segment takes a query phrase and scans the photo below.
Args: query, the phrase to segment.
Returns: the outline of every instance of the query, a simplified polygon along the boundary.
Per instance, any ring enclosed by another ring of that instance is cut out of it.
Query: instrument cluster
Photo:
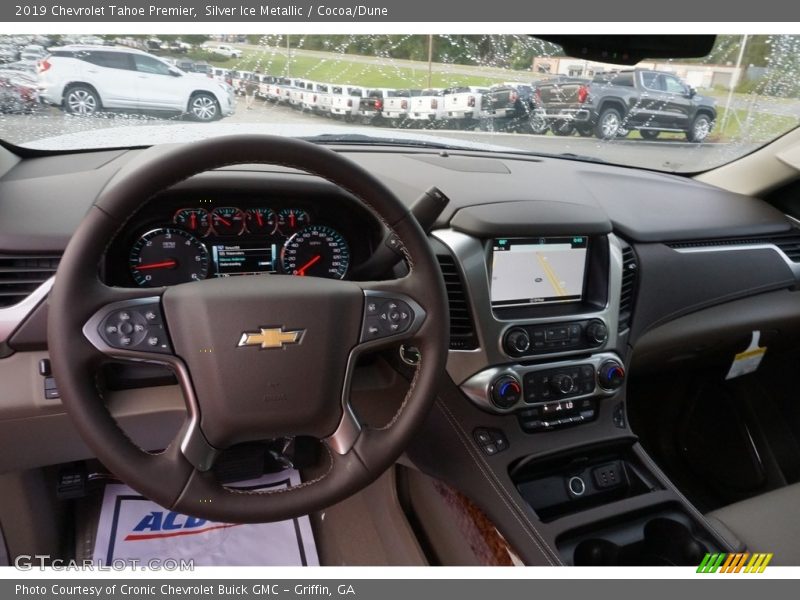
[[[216,203],[208,206],[186,205],[176,207],[169,217],[165,214],[139,226],[136,234],[116,253],[125,255],[129,277],[140,287],[160,287],[209,278],[247,275],[284,274],[344,279],[351,269],[351,248],[345,235],[307,207],[292,206],[276,207],[252,203],[244,205]]]

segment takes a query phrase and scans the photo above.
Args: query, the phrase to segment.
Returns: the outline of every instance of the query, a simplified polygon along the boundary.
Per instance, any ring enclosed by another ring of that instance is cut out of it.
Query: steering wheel
[[[266,522],[295,517],[328,507],[370,484],[399,457],[433,402],[448,350],[448,310],[443,279],[424,231],[392,192],[365,170],[334,151],[300,140],[264,135],[236,135],[177,146],[118,173],[98,197],[66,247],[49,300],[48,347],[63,402],[79,433],[100,461],[125,483],[164,507],[198,517],[233,522]],[[407,276],[386,281],[358,282],[275,274],[202,280],[164,288],[133,289],[107,286],[99,279],[99,265],[111,240],[138,208],[155,195],[192,176],[218,167],[259,162],[298,169],[335,183],[368,207],[401,242],[409,270]],[[109,359],[166,364],[176,373],[187,407],[187,416],[175,439],[161,452],[146,452],[128,438],[108,411],[96,382],[98,366]],[[236,444],[298,435],[313,436],[327,449],[327,470],[318,477],[287,489],[254,492],[225,487],[212,474],[214,461],[221,451]],[[372,428],[360,423],[348,400],[354,366],[362,353],[402,342],[418,346],[421,357],[409,390],[396,415],[384,427]]]

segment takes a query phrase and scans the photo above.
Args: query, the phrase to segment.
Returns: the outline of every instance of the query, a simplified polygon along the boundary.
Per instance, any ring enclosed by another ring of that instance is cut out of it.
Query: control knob
[[[554,376],[551,380],[551,385],[554,390],[555,391],[560,394],[567,394],[572,393],[575,389],[575,380],[569,375],[561,373]]]
[[[519,402],[522,397],[522,387],[518,379],[510,375],[504,375],[496,379],[491,386],[491,399],[493,404],[499,408],[504,409],[510,408]]]
[[[607,360],[601,364],[598,370],[598,382],[601,388],[608,390],[615,390],[621,387],[624,382],[625,376],[625,371],[623,366],[615,360]]]
[[[587,325],[586,332],[586,336],[589,342],[594,345],[599,345],[605,343],[608,338],[608,330],[606,326],[602,321],[594,320]]]
[[[531,340],[527,331],[521,328],[513,328],[506,334],[505,341],[505,347],[509,354],[516,355],[525,353],[530,347]]]

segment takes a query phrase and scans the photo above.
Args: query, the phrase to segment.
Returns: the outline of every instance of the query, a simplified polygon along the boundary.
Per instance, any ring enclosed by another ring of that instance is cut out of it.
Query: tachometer
[[[207,249],[200,241],[188,232],[175,228],[159,228],[150,231],[141,236],[130,250],[129,265],[134,281],[141,287],[154,287],[172,285],[206,278],[209,264]]]
[[[286,241],[281,253],[282,266],[285,273],[301,276],[313,276],[337,279],[343,279],[347,272],[350,261],[350,252],[347,242],[339,232],[329,227],[320,225],[314,225],[305,228],[295,234]]]

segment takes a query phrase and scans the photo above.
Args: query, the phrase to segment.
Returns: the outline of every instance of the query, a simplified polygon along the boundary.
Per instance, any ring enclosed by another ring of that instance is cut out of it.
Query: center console
[[[592,421],[596,418],[598,402],[613,395],[624,384],[625,370],[621,357],[616,353],[619,298],[621,279],[621,250],[617,238],[607,234],[535,235],[479,238],[462,232],[447,230],[433,233],[463,267],[464,296],[471,305],[478,348],[451,351],[447,369],[463,392],[481,410],[496,414],[514,414],[527,433],[539,433]]]
[[[457,390],[448,396],[446,413],[450,422],[483,478],[466,469],[458,482],[496,520],[511,526],[502,532],[530,551],[525,560],[582,565],[631,564],[698,564],[705,552],[730,550],[735,544],[714,531],[646,455],[628,427],[625,412],[627,329],[631,307],[625,306],[626,318],[620,319],[623,288],[623,254],[632,252],[613,232],[605,214],[587,205],[560,205],[553,213],[548,202],[523,202],[463,208],[451,219],[451,228],[432,232],[435,252],[444,266],[451,310],[451,348],[446,369]],[[439,449],[427,435],[419,452],[427,463],[454,452],[455,445]],[[527,529],[528,537],[517,533],[516,528]]]

